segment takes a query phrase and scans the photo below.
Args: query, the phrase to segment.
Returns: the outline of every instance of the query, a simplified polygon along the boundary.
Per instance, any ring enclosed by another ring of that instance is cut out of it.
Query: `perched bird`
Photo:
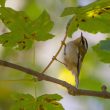
[[[73,75],[74,73],[75,78],[76,86],[78,89],[79,79],[79,75],[81,67],[83,60],[88,48],[88,44],[86,39],[82,34],[81,32],[81,36],[78,38],[74,40],[69,42],[65,45],[64,52],[64,64],[66,65],[67,69],[69,69],[72,73]]]

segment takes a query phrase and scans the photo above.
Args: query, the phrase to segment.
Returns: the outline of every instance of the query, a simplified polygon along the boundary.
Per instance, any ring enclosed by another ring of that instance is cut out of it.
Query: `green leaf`
[[[33,44],[34,40],[40,41],[44,41],[50,39],[54,37],[54,35],[50,34],[50,32],[54,24],[53,23],[50,18],[49,14],[45,11],[35,20],[34,21],[29,18],[26,14],[25,12],[21,11],[16,11],[10,8],[1,7],[0,10],[1,15],[0,18],[2,21],[10,31],[10,32],[2,34],[1,36],[0,34],[0,42],[3,46],[8,47],[14,48],[22,50],[23,49],[27,49],[31,48],[32,44]]]
[[[64,110],[64,109],[60,103],[54,102],[52,103],[50,103],[44,104],[44,110]]]
[[[20,33],[25,32],[23,31],[27,31],[26,28],[28,23],[32,22],[31,21],[28,17],[29,16],[25,15],[25,13],[20,11],[16,11],[10,8],[1,7],[0,10],[1,16],[0,17],[3,23],[12,31],[16,31]]]
[[[36,39],[40,41],[41,40],[47,40],[54,37],[52,34],[51,34],[47,32],[51,31],[52,28],[54,24],[51,20],[50,17],[46,11],[45,11],[39,16],[41,17],[39,17],[31,23],[31,31],[35,33],[37,33],[37,34],[35,38]]]
[[[64,109],[61,104],[56,101],[58,101],[62,99],[62,97],[60,95],[56,94],[46,94],[44,95],[43,95],[37,98],[37,109],[40,110],[53,110],[51,109],[56,110],[64,110]]]
[[[67,30],[67,32],[68,36],[72,36],[73,32],[75,32],[78,28],[85,31],[93,33],[101,32],[104,33],[110,33],[110,25],[109,27],[110,23],[110,0],[99,0],[97,1],[96,1],[86,6],[80,7],[72,7],[66,8],[62,14],[62,16],[64,16],[74,14],[72,18],[76,18],[71,20],[70,19],[69,23]]]
[[[31,39],[27,39],[21,34],[23,33],[17,33],[17,35],[15,31],[15,33],[13,32],[14,33],[10,32],[8,33],[6,33],[2,35],[0,35],[0,43],[5,47],[13,48],[14,47],[17,49],[21,49],[19,50],[25,49],[29,49],[32,45],[33,41]]]
[[[50,17],[46,11],[42,12],[42,13],[36,20],[32,21],[30,25],[31,25],[31,31],[37,31],[35,30],[39,31],[44,32],[42,31],[47,32],[48,32],[52,29],[53,25],[53,23],[50,18]]]
[[[11,106],[11,110],[36,110],[36,103],[35,99],[32,95],[28,94],[17,94],[19,93],[13,95],[13,100],[16,102]]]
[[[76,17],[74,15],[67,25],[66,30],[69,37],[72,37],[72,33],[76,31],[79,25],[79,24]]]
[[[62,17],[74,14],[78,12],[78,9],[81,7],[68,7],[66,8],[65,8],[61,15],[61,17]]]
[[[79,15],[83,16],[81,15],[83,14],[94,9],[98,8],[102,8],[108,6],[110,6],[110,0],[100,0],[93,2],[85,6],[79,7],[80,6],[76,7],[66,7],[62,13],[61,15],[62,17],[65,16],[73,14]]]
[[[58,101],[62,99],[62,96],[61,96],[57,94],[47,94],[43,95],[37,98],[38,102],[40,100],[46,100],[48,102],[49,99],[49,102],[54,101]]]
[[[110,23],[108,17],[109,19],[110,15],[109,13],[105,13],[105,14],[98,16],[94,18],[85,18],[81,20],[80,19],[79,28],[85,31],[87,31],[93,33],[101,32],[104,33],[110,33],[110,25],[109,27]]]
[[[29,0],[25,2],[27,3],[26,4],[24,8],[23,7],[24,10],[29,16],[32,20],[36,19],[41,13],[41,11],[42,13],[41,8],[36,1],[37,0]]]
[[[0,0],[0,4],[3,8],[5,5],[6,0]]]
[[[29,94],[25,94],[15,93],[17,94],[13,94],[12,97],[15,102],[11,107],[11,110],[53,110],[51,109],[56,110],[64,110],[64,109],[61,104],[56,101],[58,101],[62,99],[62,97],[60,95],[56,94],[46,94],[38,97],[37,100],[31,95]]]
[[[50,39],[54,37],[55,36],[49,33],[44,33],[46,32],[43,33],[39,32],[41,33],[37,33],[36,39],[39,41],[44,41]],[[37,37],[38,36],[40,37]]]
[[[101,61],[105,63],[110,63],[110,39],[106,39],[108,40],[104,40],[100,41],[100,43],[93,47],[93,49],[97,54]]]
[[[9,28],[11,32],[2,34],[1,36],[0,34],[0,42],[3,46],[13,48],[14,46],[14,48],[22,50],[23,49],[29,49],[32,45],[33,41],[31,35],[30,35],[28,26],[31,21],[29,18],[24,12],[20,11],[16,11],[10,8],[1,7],[0,9],[1,17],[2,22]]]

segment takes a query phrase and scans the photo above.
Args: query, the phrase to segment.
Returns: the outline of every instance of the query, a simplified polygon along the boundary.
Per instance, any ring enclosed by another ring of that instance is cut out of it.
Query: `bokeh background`
[[[27,67],[31,68],[40,72],[42,72],[54,55],[58,49],[64,36],[65,32],[66,25],[69,20],[72,16],[64,17],[60,17],[61,14],[65,7],[74,6],[84,6],[96,0],[7,0],[6,2],[6,6],[12,8],[16,10],[22,10],[26,12],[30,17],[33,20],[41,14],[43,10],[47,10],[55,24],[54,28],[53,28],[52,32],[55,36],[54,38],[49,40],[45,42],[36,42],[30,50],[25,50],[21,51],[8,48],[5,48],[0,45],[0,59],[2,59],[8,61]],[[58,85],[49,82],[43,81],[38,82],[37,80],[35,81],[32,76],[26,74],[16,70],[4,67],[0,67],[0,110],[9,110],[10,107],[12,103],[11,95],[15,92],[31,93],[34,96],[39,96],[43,94],[49,93],[49,94],[53,93],[57,93],[63,96],[63,98],[61,102],[66,110],[108,110],[110,106],[109,104],[109,100],[94,97],[78,96],[71,96],[68,94],[66,89]],[[80,36],[81,32],[83,32],[83,34],[86,38],[88,42],[89,46],[89,48],[84,60],[80,75],[80,81],[79,88],[86,89],[88,89],[100,91],[102,85],[106,85],[108,89],[109,92],[110,88],[110,72],[109,74],[110,69],[110,65],[102,63],[92,49],[92,46],[98,43],[101,39],[105,39],[108,35],[103,34],[99,33],[95,34],[92,34],[79,30],[73,34],[72,38],[68,38],[66,42],[75,39]],[[66,69],[64,65],[61,64],[56,61],[55,60],[51,67],[44,73],[49,75],[66,81],[74,85],[75,84],[74,80],[74,76]],[[0,21],[0,34],[5,33],[3,32],[9,31],[8,30]],[[63,50],[62,50],[57,58],[63,62]]]

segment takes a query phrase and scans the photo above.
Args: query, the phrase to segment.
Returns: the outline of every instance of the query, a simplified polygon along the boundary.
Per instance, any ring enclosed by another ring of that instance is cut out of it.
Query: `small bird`
[[[86,39],[81,32],[81,36],[78,38],[74,40],[69,42],[66,44],[65,43],[64,54],[64,63],[68,70],[69,69],[72,73],[73,75],[74,73],[76,85],[76,88],[78,88],[79,80],[79,75],[81,67],[83,60],[88,48],[88,44]]]

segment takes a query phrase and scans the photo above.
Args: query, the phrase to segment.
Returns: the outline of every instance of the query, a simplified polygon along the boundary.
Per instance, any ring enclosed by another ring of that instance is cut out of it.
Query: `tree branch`
[[[66,88],[67,88],[69,94],[73,95],[73,96],[77,95],[78,96],[82,95],[85,96],[93,96],[103,98],[110,99],[110,92],[107,92],[105,88],[104,90],[105,86],[102,88],[102,91],[98,91],[86,90],[78,89],[64,81],[60,80],[44,74],[42,74],[38,72],[28,68],[20,66],[16,64],[10,63],[6,61],[0,60],[0,65],[3,66],[9,67],[15,69],[19,70],[28,74],[38,77],[39,79],[49,81],[60,85]]]

